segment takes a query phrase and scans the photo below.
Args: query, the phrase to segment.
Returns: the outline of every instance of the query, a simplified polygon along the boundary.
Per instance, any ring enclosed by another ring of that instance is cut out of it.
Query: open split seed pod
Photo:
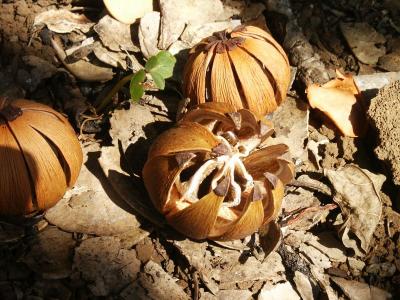
[[[246,108],[259,115],[264,115],[277,109],[278,105],[285,99],[290,80],[290,68],[287,56],[281,46],[274,40],[270,34],[257,27],[251,26],[240,26],[234,29],[217,32],[212,36],[203,40],[191,49],[184,73],[183,91],[186,97],[190,98],[192,106],[207,102],[225,102],[231,104],[237,109]]]
[[[292,180],[294,173],[294,167],[289,156],[288,147],[282,144],[256,149],[260,144],[273,133],[272,123],[260,121],[253,113],[246,109],[237,110],[229,104],[215,103],[202,104],[186,114],[176,127],[166,131],[157,138],[150,149],[148,158],[143,171],[143,178],[153,204],[166,218],[169,224],[178,231],[194,239],[206,239],[230,240],[242,238],[258,230],[260,226],[274,219],[279,212],[285,184]]]
[[[83,157],[81,148],[73,129],[63,116],[48,106],[26,100],[16,100],[11,103],[0,97],[0,215],[7,216],[24,216],[36,211],[44,210],[56,204],[62,197],[68,188],[74,184],[78,176],[81,166]]]

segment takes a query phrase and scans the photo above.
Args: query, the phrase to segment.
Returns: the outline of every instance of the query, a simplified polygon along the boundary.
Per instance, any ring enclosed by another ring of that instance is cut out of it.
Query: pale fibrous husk
[[[294,167],[286,145],[281,144],[258,149],[259,145],[274,132],[272,123],[258,119],[253,113],[246,109],[237,110],[231,105],[224,103],[205,103],[188,112],[176,126],[160,135],[150,148],[148,158],[143,171],[143,180],[155,207],[164,214],[169,224],[183,234],[195,239],[203,239],[230,240],[242,238],[255,232],[262,225],[274,220],[279,212],[284,192],[284,185],[291,181],[294,175]]]
[[[285,99],[290,80],[290,67],[287,56],[281,46],[273,39],[271,35],[258,27],[250,26],[240,26],[234,29],[216,33],[212,36],[203,40],[191,49],[184,73],[184,79],[183,90],[186,97],[190,98],[192,106],[207,102],[223,102],[231,104],[237,109],[246,108],[258,115],[263,115],[275,111],[281,102]]]
[[[37,211],[42,211],[56,204],[63,196],[67,188],[72,186],[76,182],[82,163],[83,157],[81,147],[73,129],[63,116],[48,106],[30,101],[21,99],[10,102],[5,99],[0,98],[0,216],[24,216]]]

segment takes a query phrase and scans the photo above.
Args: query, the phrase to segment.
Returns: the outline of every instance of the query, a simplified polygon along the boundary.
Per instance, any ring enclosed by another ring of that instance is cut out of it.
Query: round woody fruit
[[[190,98],[192,106],[207,102],[225,102],[231,104],[237,109],[245,108],[260,116],[274,111],[285,98],[290,81],[290,68],[287,56],[281,46],[274,40],[270,34],[255,26],[240,26],[232,30],[225,30],[203,40],[191,49],[184,73],[183,91],[186,97]]]
[[[168,223],[178,231],[194,239],[203,239],[230,240],[242,238],[258,230],[260,226],[275,219],[280,209],[285,184],[292,180],[294,173],[294,166],[290,159],[287,146],[283,144],[258,148],[273,132],[272,124],[266,121],[260,121],[253,113],[246,109],[237,110],[229,104],[215,103],[208,103],[199,106],[186,114],[177,126],[161,134],[152,145],[143,172],[144,183],[155,207],[165,216]]]
[[[22,99],[10,102],[0,97],[0,216],[24,216],[34,212],[44,210],[56,204],[63,196],[67,188],[74,184],[78,176],[81,166],[83,157],[81,148],[73,129],[65,118],[56,111],[45,105]]]

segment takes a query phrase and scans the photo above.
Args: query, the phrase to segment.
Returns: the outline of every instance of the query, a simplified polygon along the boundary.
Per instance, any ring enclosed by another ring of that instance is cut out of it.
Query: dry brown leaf
[[[160,9],[162,17],[161,20],[161,32],[158,47],[161,49],[166,49],[179,38],[185,28],[185,25],[189,23],[194,24],[201,24],[218,20],[222,15],[224,11],[222,2],[219,0],[198,0],[194,1],[188,0],[160,0]]]
[[[124,291],[124,299],[150,299],[167,300],[171,299],[178,300],[189,300],[190,298],[184,291],[182,287],[178,284],[172,276],[166,272],[164,270],[160,265],[150,260],[144,267],[139,276],[139,279],[128,286]]]
[[[118,52],[110,51],[99,42],[97,43],[96,43],[94,48],[93,51],[96,57],[102,62],[106,64],[117,68],[121,68],[125,70],[127,70],[127,54],[124,52]]]
[[[212,35],[214,32],[221,31],[227,29],[232,29],[240,25],[241,25],[241,21],[237,19],[233,20],[223,21],[201,24],[196,25],[190,24],[186,27],[180,38],[186,45],[190,48],[202,40],[202,39]]]
[[[75,250],[74,263],[74,271],[89,282],[88,287],[95,296],[106,296],[112,293],[118,292],[123,288],[136,279],[140,269],[140,262],[137,258],[135,250],[131,249],[132,245],[126,244],[120,237],[97,237],[84,240]]]
[[[83,15],[75,14],[65,9],[58,10],[53,10],[45,11],[37,15],[36,15],[33,26],[38,26],[42,24],[45,24],[49,30],[58,33],[68,33],[79,30],[85,33],[91,29],[94,24],[88,19]]]
[[[303,104],[298,99],[288,96],[286,100],[278,108],[274,113],[271,120],[274,124],[275,134],[274,138],[266,140],[266,145],[271,145],[283,143],[289,146],[290,152],[293,158],[296,160],[300,159],[303,155],[305,151],[304,143],[308,136],[309,111],[308,106]]]
[[[60,60],[69,71],[77,78],[84,81],[107,81],[112,79],[114,75],[112,68],[96,65],[92,63],[82,60],[75,62],[70,64],[65,61],[66,57],[66,54],[58,38],[52,38],[51,41],[53,47],[57,55]]]
[[[64,232],[55,227],[47,227],[45,230],[34,236],[30,242],[31,247],[29,252],[23,257],[22,261],[28,265],[33,271],[39,273],[43,278],[50,279],[60,279],[69,277],[72,271],[72,263],[71,259],[76,242],[73,238],[71,233]]]
[[[55,206],[47,211],[45,216],[48,222],[57,226],[66,231],[100,235],[113,235],[134,230],[141,226],[135,216],[120,207],[124,203],[115,192],[110,187],[97,161],[92,158],[101,150],[97,144],[93,144],[84,148],[85,155],[83,167],[74,188],[68,192],[60,202]],[[103,184],[106,183],[107,193],[104,189]],[[116,203],[119,198],[120,203]]]
[[[23,227],[22,226],[18,226],[4,222],[0,221],[0,245],[4,244],[9,243],[15,242],[21,239],[25,235],[25,231]]]
[[[238,283],[248,281],[263,280],[261,281],[267,280],[275,283],[284,280],[283,274],[285,270],[284,266],[283,266],[281,257],[277,252],[273,252],[262,262],[258,261],[254,256],[249,257],[244,264],[239,263],[239,258],[241,254],[236,251],[224,249],[220,250],[216,249],[214,257],[220,261],[220,270],[217,268],[213,269],[215,273],[219,273],[221,283]]]
[[[351,300],[379,300],[392,299],[391,295],[387,292],[383,290],[373,286],[367,285],[369,284],[351,280],[347,280],[343,278],[335,277],[331,277],[332,281],[336,283],[342,290],[347,297]]]
[[[316,108],[321,111],[331,119],[344,136],[356,137],[364,134],[366,130],[365,111],[360,100],[360,93],[351,75],[345,75],[337,71],[337,78],[321,86],[316,84],[312,84],[307,87],[307,97],[312,108]]]
[[[313,288],[311,283],[309,279],[306,275],[299,271],[295,271],[295,274],[293,279],[297,290],[303,300],[314,300],[313,292]]]
[[[382,206],[379,192],[386,177],[382,175],[377,175],[353,165],[349,165],[345,167],[337,170],[325,170],[325,174],[332,184],[336,192],[334,200],[340,206],[342,213],[336,221],[336,225],[340,225],[339,233],[345,246],[354,249],[357,255],[362,255],[368,252],[370,242],[374,231],[381,218]]]
[[[290,283],[291,282],[283,282],[285,283],[281,283],[271,286],[267,283],[262,289],[259,295],[258,296],[258,300],[300,300],[299,296],[296,292],[294,288]]]
[[[138,46],[134,44],[133,39],[135,36],[132,31],[131,26],[120,22],[107,15],[106,15],[94,26],[94,30],[98,35],[103,44],[111,50],[116,51],[128,51],[139,52],[140,50]]]
[[[156,55],[159,51],[158,47],[157,47],[160,28],[160,13],[154,11],[147,14],[141,18],[140,22],[138,35],[140,44],[141,51],[147,59],[154,55]]]
[[[148,205],[150,201],[145,194],[136,188],[132,179],[129,174],[122,170],[121,162],[124,158],[123,154],[121,155],[118,145],[111,147],[102,147],[102,152],[99,161],[101,167],[108,181],[115,191],[130,209],[129,211],[136,215],[143,217],[150,221],[152,224],[156,224],[159,226],[163,226],[165,220],[155,211],[154,206]]]

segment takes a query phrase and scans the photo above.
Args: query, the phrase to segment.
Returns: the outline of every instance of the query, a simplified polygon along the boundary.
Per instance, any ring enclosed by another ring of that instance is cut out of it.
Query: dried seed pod
[[[83,158],[82,151],[73,129],[65,118],[56,111],[45,105],[26,100],[16,100],[11,103],[0,97],[0,215],[7,216],[23,216],[36,211],[44,210],[54,205],[64,194],[67,188],[74,184],[79,174]]]
[[[271,35],[259,28],[252,26],[240,26],[231,31],[227,30],[216,33],[212,36],[203,40],[191,49],[188,61],[185,67],[183,89],[185,96],[191,99],[191,106],[207,102],[225,102],[231,104],[237,109],[246,108],[259,115],[264,115],[275,110],[286,97],[286,93],[290,82],[290,68],[287,56],[281,46],[273,39]]]
[[[230,104],[214,103],[206,103],[187,113],[177,126],[165,132],[158,137],[150,149],[148,158],[143,171],[143,178],[151,199],[156,208],[165,215],[169,224],[182,233],[194,239],[208,238],[222,240],[229,240],[242,238],[254,232],[262,225],[274,219],[279,211],[284,191],[284,185],[293,179],[294,173],[294,166],[290,159],[287,146],[282,144],[256,149],[273,131],[272,123],[261,121],[247,109],[236,110]]]

